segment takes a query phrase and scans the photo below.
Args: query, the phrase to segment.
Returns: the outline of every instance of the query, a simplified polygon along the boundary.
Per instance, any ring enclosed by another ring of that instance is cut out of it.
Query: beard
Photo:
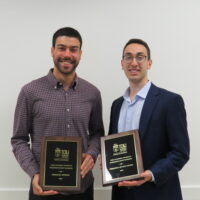
[[[54,58],[54,64],[57,69],[60,73],[64,75],[68,75],[72,74],[75,70],[79,63],[78,61],[69,59],[64,59],[58,58],[56,61]],[[67,62],[65,61],[70,62],[71,67],[70,65],[70,67],[65,67],[63,66],[63,62]]]

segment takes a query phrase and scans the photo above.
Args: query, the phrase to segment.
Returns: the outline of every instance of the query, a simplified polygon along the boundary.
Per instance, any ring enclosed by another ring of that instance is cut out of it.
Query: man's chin
[[[74,73],[76,71],[74,70],[69,70],[71,71],[67,70],[69,71],[65,70],[61,70],[60,73],[62,73],[64,75],[69,75]]]
[[[70,75],[74,73],[75,73],[75,68],[74,68],[70,70],[63,70],[60,72],[64,75]]]
[[[61,66],[57,67],[58,71],[62,74],[65,75],[69,75],[74,73],[76,68],[76,66],[68,67],[69,66],[66,67]]]

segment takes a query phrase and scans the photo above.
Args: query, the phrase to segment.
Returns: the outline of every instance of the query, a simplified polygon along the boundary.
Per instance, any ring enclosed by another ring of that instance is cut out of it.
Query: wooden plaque
[[[40,183],[41,187],[45,190],[68,191],[80,191],[81,187],[80,169],[82,158],[82,139],[79,137],[75,137],[53,136],[44,136],[42,142],[41,150],[40,169]]]
[[[140,179],[140,173],[144,172],[141,150],[139,134],[137,130],[133,130],[133,131],[124,132],[110,135],[109,136],[101,137],[101,146],[102,164],[102,168],[103,186],[114,184],[114,183],[126,180]]]

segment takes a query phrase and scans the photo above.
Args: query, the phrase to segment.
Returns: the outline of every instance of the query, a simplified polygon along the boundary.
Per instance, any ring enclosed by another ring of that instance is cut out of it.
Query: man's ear
[[[82,50],[80,48],[80,59],[82,55]]]
[[[121,66],[123,71],[124,69],[123,64],[124,64],[122,59],[121,61]]]
[[[54,52],[55,48],[54,50],[54,47],[51,47],[51,56],[53,56]]]
[[[148,69],[151,69],[152,65],[152,60],[150,59],[147,61],[149,62]]]

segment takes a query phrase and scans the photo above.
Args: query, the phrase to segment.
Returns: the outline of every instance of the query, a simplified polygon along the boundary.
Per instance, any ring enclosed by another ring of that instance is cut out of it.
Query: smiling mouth
[[[66,65],[73,65],[74,63],[74,61],[70,59],[66,60],[65,60],[59,59],[61,60],[58,60],[61,64]]]
[[[135,74],[139,73],[139,70],[135,69],[130,69],[128,70],[131,74]]]
[[[58,62],[69,64],[73,63],[73,60],[68,58],[69,59],[63,58],[65,59],[61,58],[58,58]]]
[[[61,61],[61,63],[66,64],[72,64],[71,60],[70,62],[68,61]]]

